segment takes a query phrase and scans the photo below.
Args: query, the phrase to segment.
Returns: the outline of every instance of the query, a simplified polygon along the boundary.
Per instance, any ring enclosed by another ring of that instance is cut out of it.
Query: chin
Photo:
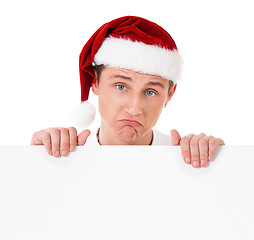
[[[117,135],[120,141],[127,145],[131,145],[134,144],[139,140],[140,136],[139,132],[132,126],[127,126],[129,125],[125,126],[119,130],[118,129]]]

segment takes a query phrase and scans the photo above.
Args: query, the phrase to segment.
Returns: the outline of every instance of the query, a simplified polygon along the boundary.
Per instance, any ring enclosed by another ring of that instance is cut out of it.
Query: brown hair
[[[105,65],[101,64],[102,65],[95,65],[94,67],[97,78],[97,83],[99,84],[100,77],[102,72],[105,68]]]

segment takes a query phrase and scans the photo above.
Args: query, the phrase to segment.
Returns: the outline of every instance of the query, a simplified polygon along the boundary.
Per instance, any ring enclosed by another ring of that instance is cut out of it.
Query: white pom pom
[[[80,104],[76,106],[72,112],[72,116],[73,120],[78,126],[83,128],[88,126],[89,125],[94,121],[95,115],[96,110],[93,104],[92,104],[87,101],[85,101]]]

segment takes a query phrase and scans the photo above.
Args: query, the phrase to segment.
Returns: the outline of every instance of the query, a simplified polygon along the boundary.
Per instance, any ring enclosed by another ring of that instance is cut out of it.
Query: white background
[[[183,78],[179,83],[175,94],[160,118],[156,128],[169,133],[172,128],[177,129],[181,135],[204,132],[209,135],[223,138],[226,144],[254,144],[253,136],[254,130],[253,124],[254,118],[252,112],[254,78],[253,67],[254,44],[253,24],[254,20],[252,0],[232,1],[223,0],[203,1],[199,0],[155,1],[82,1],[46,0],[42,1],[22,0],[6,1],[0,0],[0,18],[1,26],[0,51],[0,144],[29,144],[33,132],[45,128],[57,126],[67,127],[73,125],[70,115],[71,111],[80,101],[79,71],[78,64],[79,54],[83,46],[90,37],[102,24],[115,18],[127,15],[137,15],[158,23],[172,35],[185,62]],[[98,113],[96,121],[90,128],[94,129],[99,123]],[[90,99],[96,103],[96,98],[91,95]]]

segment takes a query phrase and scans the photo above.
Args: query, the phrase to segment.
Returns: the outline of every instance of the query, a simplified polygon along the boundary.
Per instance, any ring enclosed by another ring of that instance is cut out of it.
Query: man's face
[[[101,73],[99,81],[99,84],[94,84],[92,88],[93,92],[99,97],[99,110],[101,117],[101,131],[104,131],[121,144],[142,144],[142,142],[151,132],[152,128],[156,123],[163,108],[173,95],[175,88],[173,88],[168,94],[169,86],[169,81],[161,77],[139,73],[127,70],[119,69],[110,67],[106,67]]]

